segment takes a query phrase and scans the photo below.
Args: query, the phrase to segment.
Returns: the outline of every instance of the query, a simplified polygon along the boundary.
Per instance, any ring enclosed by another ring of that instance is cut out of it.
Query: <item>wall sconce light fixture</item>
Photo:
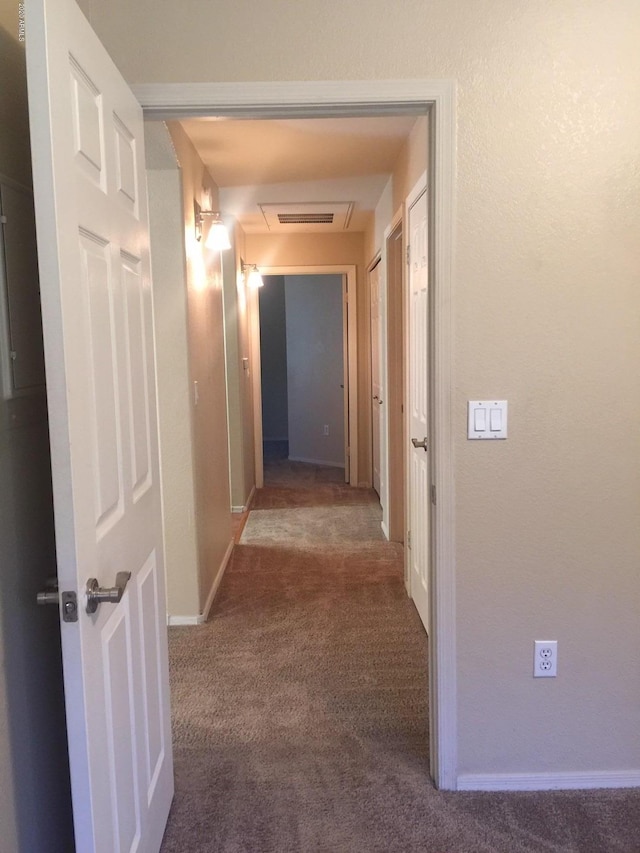
[[[242,263],[242,270],[244,275],[245,283],[248,287],[255,289],[262,287],[264,284],[261,274],[256,264],[250,264]]]
[[[202,210],[196,201],[194,202],[195,218],[195,228],[196,238],[199,242],[202,238],[203,226],[204,218],[211,218],[211,222],[205,244],[206,248],[216,251],[223,251],[231,248],[228,230],[222,219],[220,212],[208,210]]]

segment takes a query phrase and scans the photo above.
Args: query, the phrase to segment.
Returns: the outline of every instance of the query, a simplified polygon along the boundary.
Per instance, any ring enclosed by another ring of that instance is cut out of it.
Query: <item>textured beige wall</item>
[[[365,252],[368,267],[372,264],[382,249],[384,241],[384,230],[391,222],[394,216],[393,203],[393,176],[390,177],[379,199],[374,212],[364,236]]]
[[[398,159],[394,167],[392,178],[392,208],[394,216],[402,206],[406,198],[422,175],[427,170],[429,119],[427,114],[419,117],[399,155]]]
[[[428,166],[429,142],[429,116],[418,116],[414,126],[394,165],[393,172],[379,200],[370,224],[365,233],[365,256],[369,265],[382,249],[385,230],[403,209],[404,202]]]
[[[368,296],[366,288],[366,273],[364,263],[364,235],[360,233],[336,233],[332,234],[296,234],[286,235],[246,234],[247,261],[262,266],[281,266],[346,265],[356,265],[357,283],[356,287],[358,332],[358,418],[359,422],[358,471],[360,484],[371,485],[371,415],[369,402],[370,376],[370,331],[368,313]]]
[[[636,0],[483,0],[407,0],[393,16],[383,0],[327,0],[322,4],[241,0],[177,4],[84,1],[94,25],[131,82],[344,79],[454,78],[458,83],[456,226],[453,263],[455,316],[453,426],[455,444],[459,762],[462,772],[640,769],[639,595],[640,525],[640,410],[639,184],[640,6]],[[494,395],[510,400],[510,438],[503,443],[465,441],[466,400]],[[559,676],[555,679],[531,679],[533,639],[559,640]]]
[[[200,613],[198,551],[195,519],[195,490],[191,419],[185,416],[191,409],[192,400],[188,344],[187,303],[182,178],[166,127],[154,121],[145,125],[145,136],[151,247],[153,263],[153,293],[162,489],[163,523],[167,593],[167,611],[170,616],[196,616]]]
[[[194,221],[194,199],[202,205],[204,188],[211,192],[214,209],[218,202],[216,186],[179,123],[171,122],[168,126],[182,172],[184,212],[184,234],[186,259],[189,367],[191,383],[190,393],[195,487],[196,525],[199,561],[199,613],[203,612],[208,596],[221,568],[225,554],[232,540],[230,510],[229,468],[223,323],[222,276],[220,254],[209,251],[195,238]],[[197,383],[197,405],[193,383]]]

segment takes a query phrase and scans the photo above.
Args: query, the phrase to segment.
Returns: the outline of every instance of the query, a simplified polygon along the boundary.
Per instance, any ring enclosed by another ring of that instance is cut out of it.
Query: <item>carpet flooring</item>
[[[206,625],[169,629],[176,792],[161,853],[451,853],[640,853],[640,793],[633,791],[526,793],[447,793],[435,791],[428,774],[426,636],[403,587],[401,547],[384,541],[380,529],[380,509],[373,491],[345,487],[342,472],[275,459],[265,466],[267,486],[258,492]]]

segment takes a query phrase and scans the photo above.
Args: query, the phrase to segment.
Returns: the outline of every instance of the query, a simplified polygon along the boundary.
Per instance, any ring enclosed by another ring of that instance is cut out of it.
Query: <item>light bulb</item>
[[[224,223],[215,220],[210,226],[207,238],[205,244],[207,248],[216,251],[223,251],[231,248],[231,246],[228,231]]]
[[[251,288],[256,289],[262,287],[264,283],[261,275],[258,269],[254,266],[251,270],[248,275],[247,282],[247,286]]]

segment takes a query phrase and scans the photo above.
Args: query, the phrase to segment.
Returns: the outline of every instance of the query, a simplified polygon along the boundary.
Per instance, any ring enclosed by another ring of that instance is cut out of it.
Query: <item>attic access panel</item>
[[[354,202],[327,202],[323,203],[281,203],[261,203],[259,206],[270,232],[311,232],[315,233],[330,232],[340,232],[348,230],[354,207]]]

